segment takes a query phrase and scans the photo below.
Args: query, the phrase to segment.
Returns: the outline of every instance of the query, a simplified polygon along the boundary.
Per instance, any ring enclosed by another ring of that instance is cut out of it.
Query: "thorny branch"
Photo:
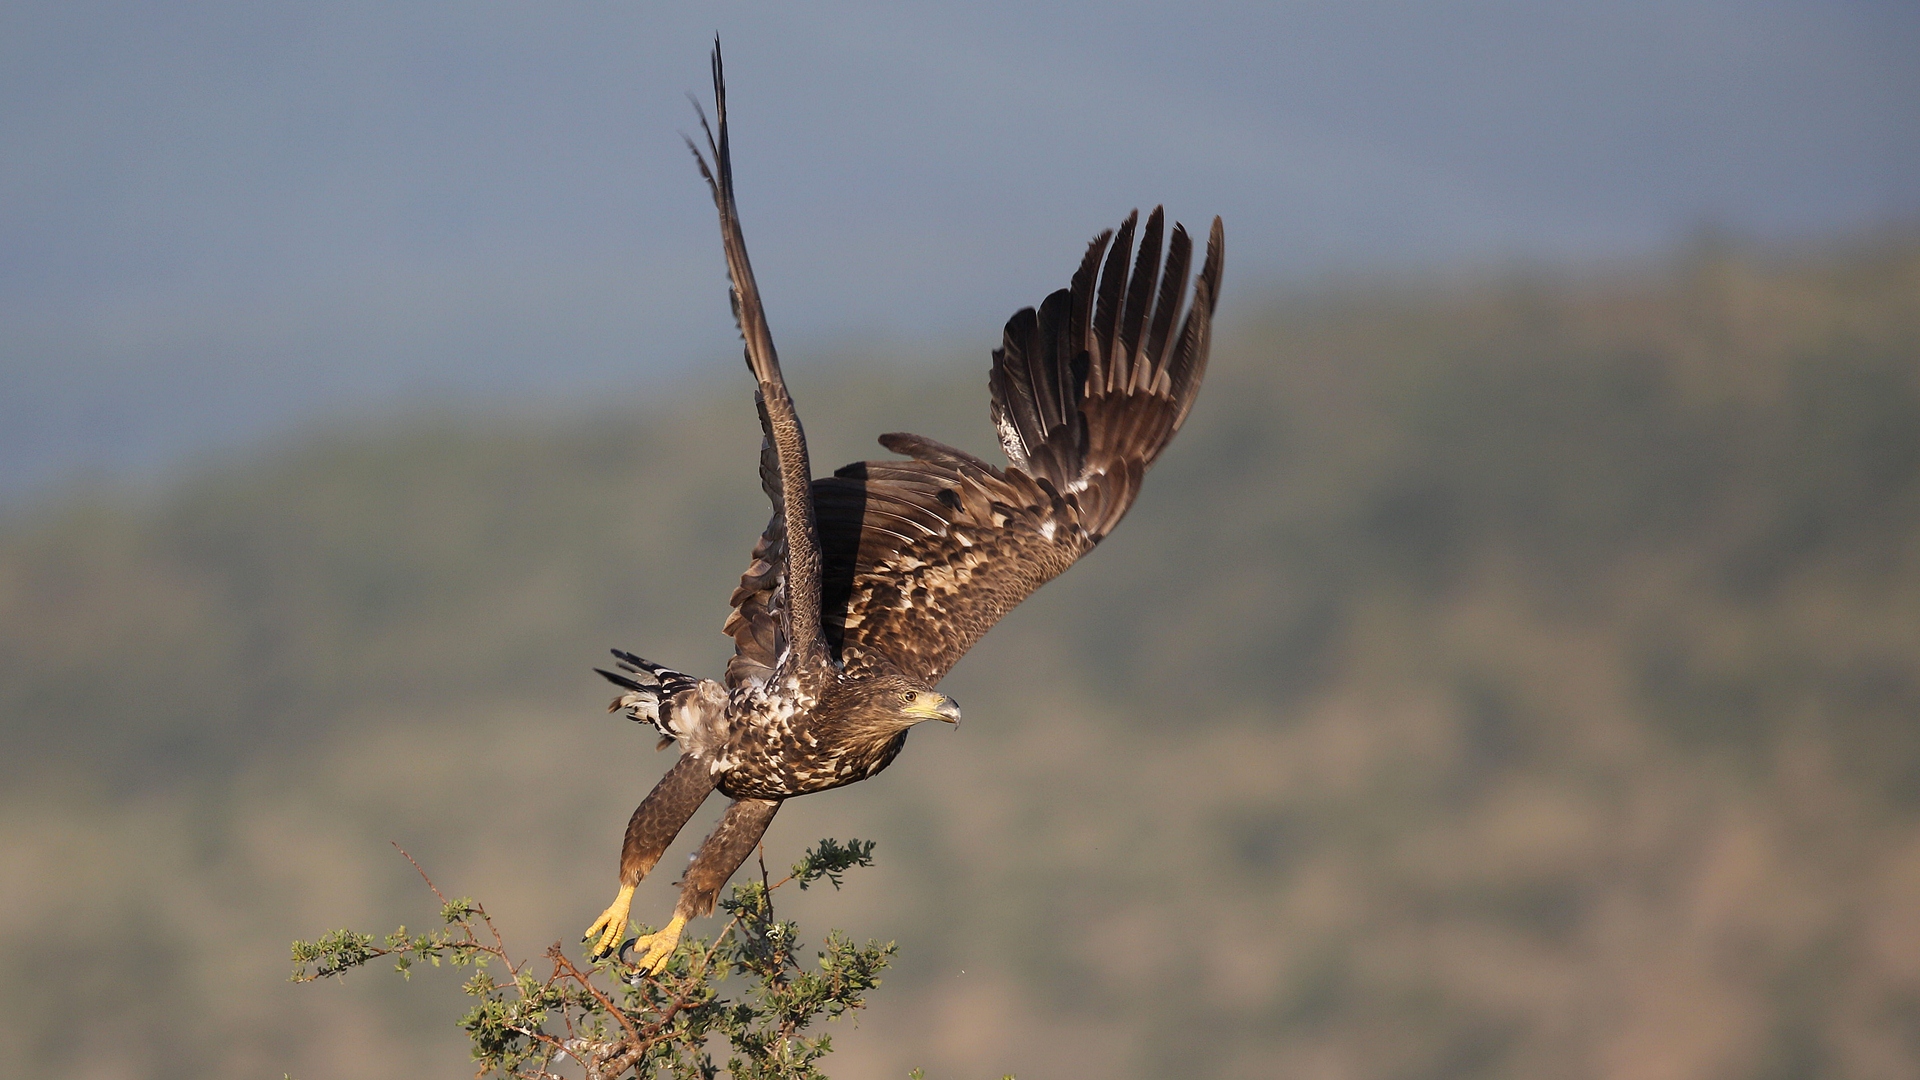
[[[856,947],[836,931],[829,935],[816,970],[806,970],[796,959],[798,925],[773,919],[772,891],[796,880],[802,889],[824,878],[837,888],[847,868],[871,865],[871,842],[824,840],[809,850],[784,878],[772,882],[761,847],[759,881],[735,887],[722,905],[730,918],[711,941],[687,941],[657,978],[616,955],[582,968],[556,943],[544,952],[554,966],[544,981],[515,964],[498,929],[481,905],[468,898],[448,899],[413,857],[395,844],[440,903],[444,929],[411,935],[403,925],[377,946],[372,935],[343,930],[293,945],[294,981],[310,982],[390,957],[404,977],[415,962],[475,967],[462,990],[478,1000],[460,1022],[472,1039],[480,1076],[549,1080],[555,1060],[572,1060],[595,1080],[662,1075],[709,1078],[717,1072],[707,1048],[711,1037],[724,1037],[733,1049],[725,1068],[739,1080],[818,1080],[817,1062],[831,1049],[827,1035],[805,1038],[804,1031],[818,1017],[834,1018],[861,1007],[896,950],[891,943]],[[746,976],[742,992],[724,999],[715,985],[735,974]],[[497,983],[484,969],[497,960],[511,978]]]

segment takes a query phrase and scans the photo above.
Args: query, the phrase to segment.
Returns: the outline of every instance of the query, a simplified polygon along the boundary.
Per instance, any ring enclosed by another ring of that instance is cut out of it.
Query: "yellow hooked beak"
[[[911,715],[925,719],[940,720],[958,725],[961,719],[961,713],[956,701],[949,697],[935,693],[922,693],[906,711]]]

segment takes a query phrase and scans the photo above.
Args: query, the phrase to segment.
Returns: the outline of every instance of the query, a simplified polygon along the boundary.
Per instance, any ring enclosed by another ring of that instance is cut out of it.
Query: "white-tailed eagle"
[[[1093,548],[1127,512],[1148,469],[1185,421],[1203,378],[1222,270],[1223,230],[1216,217],[1189,304],[1184,304],[1193,243],[1177,223],[1163,245],[1163,214],[1155,208],[1135,242],[1137,212],[1093,240],[1070,284],[1008,320],[989,375],[990,415],[1009,463],[1005,469],[921,436],[887,433],[878,441],[905,460],[856,462],[821,480],[812,476],[803,432],[779,367],[739,225],[733,188],[721,57],[717,42],[712,59],[718,135],[702,116],[706,151],[689,141],[717,206],[734,307],[764,432],[759,475],[774,512],[733,597],[725,631],[737,645],[723,682],[693,677],[616,650],[619,671],[602,673],[625,691],[613,704],[681,746],[682,755],[633,814],[625,834],[617,897],[586,933],[597,956],[621,947],[634,889],[713,789],[734,800],[687,869],[676,909],[664,929],[635,941],[639,964],[656,973],[664,967],[689,919],[711,913],[719,890],[750,854],[784,800],[867,779],[891,764],[911,727],[925,720],[959,721],[957,704],[934,689],[946,673],[1001,616]]]

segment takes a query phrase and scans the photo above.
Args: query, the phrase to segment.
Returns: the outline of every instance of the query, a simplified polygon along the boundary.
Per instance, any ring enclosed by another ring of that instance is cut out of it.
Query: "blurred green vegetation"
[[[1920,243],[1910,237],[1783,257],[1702,245],[1662,267],[1579,276],[1539,271],[1471,281],[1329,287],[1260,306],[1235,294],[1200,405],[1127,521],[1098,552],[1012,615],[947,681],[970,718],[961,732],[923,734],[885,777],[783,810],[769,847],[849,832],[879,840],[889,861],[802,918],[903,945],[887,987],[857,1029],[836,1034],[835,1076],[980,1075],[1444,1077],[1908,1077],[1920,1070]],[[364,979],[305,993],[283,985],[286,942],[319,926],[427,921],[398,838],[452,891],[479,894],[520,953],[580,933],[610,890],[624,817],[669,762],[605,706],[592,666],[615,644],[693,671],[719,672],[726,598],[766,515],[753,470],[758,437],[743,374],[711,397],[631,400],[579,415],[441,414],[320,433],[210,464],[157,492],[93,490],[15,510],[0,525],[0,973],[0,1055],[26,1072],[87,1076],[464,1076],[456,999]],[[869,455],[874,433],[910,429],[988,453],[984,351],[938,366],[788,360],[819,470]],[[671,892],[650,881],[635,913],[666,912]]]

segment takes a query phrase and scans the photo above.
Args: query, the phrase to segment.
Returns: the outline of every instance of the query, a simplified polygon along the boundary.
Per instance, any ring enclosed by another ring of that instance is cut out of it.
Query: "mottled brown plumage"
[[[710,913],[720,888],[752,850],[784,799],[864,780],[892,763],[912,726],[927,719],[959,720],[956,705],[933,689],[980,636],[1017,604],[1096,545],[1131,507],[1143,475],[1187,417],[1203,377],[1222,268],[1222,225],[1216,218],[1183,316],[1193,244],[1178,224],[1165,242],[1160,208],[1148,217],[1135,255],[1136,214],[1092,242],[1071,285],[1009,319],[989,375],[990,413],[1010,465],[1003,469],[922,436],[889,433],[879,442],[905,459],[855,463],[826,478],[812,479],[803,432],[782,376],[740,229],[733,191],[723,74],[717,42],[713,58],[718,136],[706,125],[706,153],[690,142],[717,205],[733,297],[764,435],[759,473],[774,512],[733,597],[725,631],[736,643],[723,683],[695,678],[616,650],[620,672],[601,672],[626,690],[612,705],[682,745],[683,756],[632,816],[622,850],[620,895],[588,932],[597,952],[612,951],[624,935],[631,892],[713,788],[735,801],[690,865],[673,918],[663,931],[640,939],[643,966],[663,968],[687,919]]]

